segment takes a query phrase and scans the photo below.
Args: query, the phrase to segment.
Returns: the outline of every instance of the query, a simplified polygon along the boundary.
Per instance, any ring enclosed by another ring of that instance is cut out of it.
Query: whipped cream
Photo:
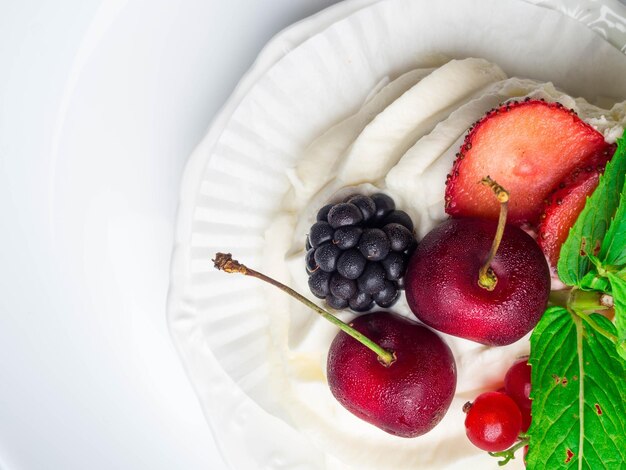
[[[304,262],[305,238],[319,208],[330,201],[339,201],[349,194],[384,191],[394,198],[397,207],[409,213],[416,225],[418,240],[444,219],[444,182],[468,128],[489,110],[508,100],[528,97],[556,101],[576,111],[581,118],[602,133],[609,143],[620,137],[626,124],[626,102],[616,104],[610,109],[601,109],[580,98],[572,98],[550,84],[519,78],[508,78],[498,66],[482,59],[451,60],[437,68],[415,69],[391,81],[385,80],[356,113],[330,128],[312,143],[289,174],[292,186],[266,235],[263,270],[303,293],[309,293]],[[463,405],[484,391],[495,390],[502,386],[504,374],[515,359],[529,353],[528,336],[506,347],[489,347],[459,338],[441,334],[453,351],[458,371],[456,395],[446,416],[432,431],[418,438],[406,439],[392,436],[352,415],[337,402],[328,389],[325,376],[328,348],[338,329],[280,292],[268,288],[273,358],[271,369],[274,389],[280,396],[286,413],[281,417],[309,437],[327,456],[326,468],[330,470],[365,469],[458,469],[465,468],[498,469],[497,460],[474,447],[465,436]],[[403,296],[390,310],[414,320]],[[507,469],[525,468],[520,458],[509,463]],[[344,320],[350,320],[356,314],[342,310],[336,314]]]

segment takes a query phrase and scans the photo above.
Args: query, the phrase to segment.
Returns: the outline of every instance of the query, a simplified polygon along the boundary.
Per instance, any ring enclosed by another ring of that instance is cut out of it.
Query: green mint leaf
[[[566,241],[561,248],[557,269],[560,279],[566,284],[572,286],[579,286],[582,278],[589,271],[590,261],[586,254],[598,255],[604,243],[606,252],[617,253],[620,246],[613,247],[611,243],[604,241],[611,221],[616,212],[624,186],[626,171],[626,137],[618,140],[618,147],[612,159],[607,166],[604,173],[600,178],[598,186],[592,195],[588,198],[584,208],[570,232]],[[617,225],[614,232],[617,233],[621,230]]]
[[[591,254],[588,254],[587,256],[595,268],[600,272],[603,270],[603,264],[600,260],[600,259],[595,256]]]
[[[532,470],[547,469],[579,469],[602,470],[623,469],[626,461],[626,363],[620,359],[615,350],[614,344],[589,326],[586,322],[561,307],[552,307],[547,310],[531,336],[531,351],[529,362],[532,367],[531,377],[532,423],[528,433],[530,438],[527,468]],[[591,318],[600,327],[613,334],[615,330],[611,322],[601,315],[594,314]]]
[[[600,255],[605,264],[620,266],[626,264],[626,197],[623,196],[626,194],[626,182],[621,187],[619,204],[602,244]],[[619,151],[623,155],[626,151],[626,139],[622,137],[615,155],[616,157]]]
[[[618,340],[617,345],[617,351],[626,361],[626,280],[621,278],[617,275],[612,273],[608,273],[608,278],[611,285],[611,292],[614,300],[615,322]]]

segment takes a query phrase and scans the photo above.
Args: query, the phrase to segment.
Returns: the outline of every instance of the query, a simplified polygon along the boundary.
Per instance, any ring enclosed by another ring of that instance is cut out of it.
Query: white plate
[[[410,69],[437,52],[452,57],[482,56],[499,64],[508,74],[553,81],[568,92],[594,101],[605,97],[626,99],[626,58],[601,37],[607,37],[620,49],[626,48],[624,8],[616,3],[581,2],[563,9],[567,15],[516,0],[418,2],[406,0],[353,1],[342,4],[300,24],[274,39],[242,82],[189,161],[182,184],[168,308],[168,320],[172,336],[224,455],[233,469],[284,468],[322,469],[334,465],[335,457],[328,454],[311,432],[294,432],[294,423],[271,387],[269,367],[273,351],[268,330],[267,304],[260,286],[244,278],[232,279],[214,271],[209,260],[216,251],[231,251],[253,266],[260,264],[265,231],[288,185],[285,173],[310,140],[339,119],[356,109],[379,80]],[[536,2],[552,8],[557,2]],[[581,20],[595,31],[566,16]]]

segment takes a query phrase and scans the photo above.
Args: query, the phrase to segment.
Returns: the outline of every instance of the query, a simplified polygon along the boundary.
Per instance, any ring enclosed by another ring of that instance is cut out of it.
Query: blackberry
[[[372,309],[374,306],[374,301],[370,295],[365,293],[361,291],[358,291],[357,294],[348,301],[350,307],[353,311],[362,312]]]
[[[331,272],[335,271],[338,259],[342,251],[336,246],[330,243],[326,243],[316,248],[313,257],[316,263],[320,269],[327,272]]]
[[[413,223],[410,217],[406,212],[399,210],[394,210],[389,213],[383,218],[383,225],[394,223],[400,224],[408,229],[412,233],[414,229]]]
[[[337,272],[348,279],[357,279],[364,271],[367,261],[357,249],[350,249],[343,252],[339,257],[337,264]]]
[[[360,210],[362,214],[363,218],[363,222],[367,223],[371,219],[375,216],[376,212],[376,205],[373,199],[367,196],[361,195],[355,195],[347,199],[347,202],[351,203],[357,206]]]
[[[399,291],[395,283],[391,281],[385,281],[383,289],[377,292],[373,296],[374,300],[378,306],[385,308],[389,307],[395,303],[399,296]]]
[[[340,249],[345,250],[355,247],[358,243],[361,236],[363,232],[362,228],[358,226],[345,226],[339,228],[334,231],[332,238],[332,242],[340,248]]]
[[[320,209],[317,214],[316,220],[318,221],[322,221],[327,222],[327,217],[330,210],[333,206],[333,204],[327,204]]]
[[[381,264],[377,262],[368,262],[362,275],[357,280],[357,284],[360,291],[373,295],[381,291],[385,286],[385,271]]]
[[[399,280],[405,272],[408,259],[406,255],[402,253],[392,252],[381,262],[385,271],[386,278],[393,281]]]
[[[371,199],[375,202],[375,219],[379,222],[392,211],[395,209],[395,203],[391,197],[381,193],[371,195]]]
[[[339,203],[325,205],[317,212],[317,222],[312,226],[306,239],[306,257],[305,262],[311,292],[317,297],[325,299],[328,306],[334,309],[348,308],[358,312],[368,311],[377,305],[386,309],[396,302],[403,287],[403,278],[410,255],[417,245],[413,233],[413,223],[407,213],[396,208],[393,199],[381,192],[370,196],[355,193]]]
[[[314,258],[315,249],[311,248],[307,251],[307,252],[305,256],[305,261],[307,273],[310,275],[314,272],[319,269],[319,267],[316,262]]]
[[[351,203],[339,203],[332,207],[329,212],[327,218],[329,224],[335,229],[344,226],[355,225],[361,223],[363,219],[363,215],[360,209],[355,205]]]
[[[389,223],[383,227],[383,231],[387,236],[390,242],[390,249],[397,252],[402,252],[409,248],[414,239],[412,232],[405,226],[398,223]]]
[[[336,310],[338,310],[343,309],[347,307],[349,303],[348,300],[340,298],[335,296],[331,293],[326,297],[326,301],[327,305]]]
[[[387,256],[391,248],[391,244],[389,239],[383,230],[376,228],[368,228],[363,233],[359,242],[359,249],[365,258],[370,261],[380,261]]]
[[[329,284],[331,276],[331,273],[323,271],[318,269],[310,275],[308,282],[310,290],[316,297],[321,298],[325,298],[330,293]]]
[[[338,298],[342,299],[347,300],[356,295],[357,291],[357,286],[355,281],[344,277],[339,274],[335,273],[331,278],[329,283],[329,287],[331,294]]]
[[[309,243],[311,247],[316,248],[321,245],[325,242],[329,241],[333,238],[334,230],[328,222],[320,221],[314,224],[311,228],[308,237]]]

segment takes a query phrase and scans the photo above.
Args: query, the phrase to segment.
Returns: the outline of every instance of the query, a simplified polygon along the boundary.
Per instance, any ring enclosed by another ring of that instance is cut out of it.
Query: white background
[[[186,159],[216,113],[263,45],[282,28],[337,1],[329,0],[55,0],[0,0],[0,470],[79,469],[225,469],[170,339],[165,323],[165,302],[179,182]]]

